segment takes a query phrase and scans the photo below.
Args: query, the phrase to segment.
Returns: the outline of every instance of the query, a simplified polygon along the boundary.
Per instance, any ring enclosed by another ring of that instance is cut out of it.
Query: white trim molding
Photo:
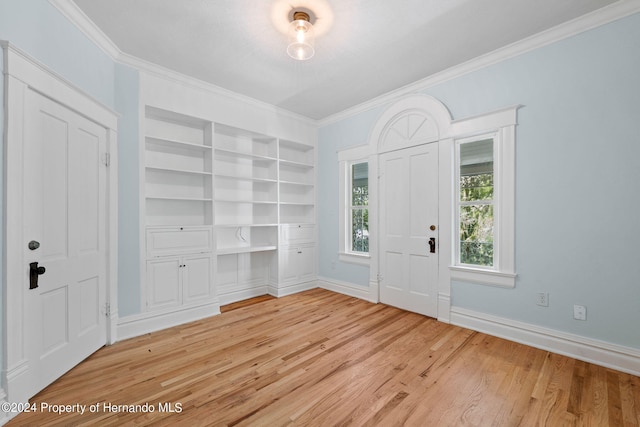
[[[454,214],[455,219],[452,224],[453,238],[450,274],[451,279],[503,287],[513,288],[516,282],[515,261],[515,147],[516,143],[515,130],[517,123],[517,112],[521,105],[515,105],[489,113],[454,121],[452,124],[450,137],[454,139],[455,156],[454,161],[455,168],[451,175],[454,186],[453,190]],[[493,198],[494,222],[494,258],[492,267],[474,266],[459,263],[459,235],[458,231],[459,221],[459,190],[458,186],[460,166],[459,161],[460,144],[468,143],[487,138],[493,139],[493,152],[494,194]]]
[[[114,60],[122,55],[122,51],[109,38],[73,1],[67,0],[48,0],[56,8],[90,40],[104,52]]]
[[[201,305],[194,306],[187,308],[181,308],[177,310],[162,312],[149,312],[125,317],[118,319],[118,339],[122,340],[134,337],[183,324],[194,321],[199,320],[220,314],[220,304],[217,302],[212,302]]]
[[[366,266],[370,266],[370,257],[369,253],[358,253],[350,251],[351,241],[351,237],[349,233],[350,228],[348,219],[350,212],[349,208],[351,176],[351,164],[368,162],[370,151],[370,145],[362,145],[338,151],[339,173],[339,236],[338,259],[342,262]],[[369,168],[369,179],[371,179],[371,168]]]
[[[400,99],[383,111],[371,130],[369,137],[369,168],[371,177],[378,170],[379,156],[385,152],[427,143],[438,144],[438,210],[439,238],[437,318],[447,322],[449,318],[451,281],[453,279],[505,287],[515,287],[515,266],[515,129],[519,105],[506,107],[499,110],[468,118],[453,120],[446,106],[431,96],[420,94],[413,94]],[[495,132],[494,154],[496,169],[495,187],[498,194],[496,228],[495,239],[497,249],[496,266],[493,270],[454,265],[455,257],[454,231],[458,221],[453,220],[456,168],[454,170],[456,146],[459,139]],[[369,185],[370,200],[377,201],[369,204],[369,215],[370,283],[378,283],[380,258],[378,207],[378,180],[371,179]],[[392,132],[397,125],[404,129],[412,123],[415,131],[410,138],[403,137],[401,132]],[[341,167],[341,174],[345,173]]]
[[[119,49],[111,39],[71,0],[47,0],[58,10],[90,40],[116,62],[164,79],[198,90],[215,95],[229,98],[263,109],[304,122],[310,125],[317,126],[317,121],[302,115],[226,89],[221,87],[169,69],[162,66],[125,53]]]
[[[503,47],[419,80],[384,94],[338,113],[326,117],[318,121],[318,126],[323,127],[387,104],[407,94],[423,91],[441,84],[537,49],[640,12],[640,0],[621,0],[582,16]]]
[[[537,348],[638,376],[640,376],[640,350],[610,343],[535,325],[457,307],[453,307],[451,311],[451,324],[463,327]]]
[[[317,287],[334,292],[361,299],[373,303],[377,303],[378,301],[377,290],[369,286],[361,286],[351,283],[331,278],[322,277],[318,277],[317,283]]]
[[[278,298],[290,295],[309,290],[314,289],[318,287],[315,280],[307,282],[294,284],[290,285],[276,285],[278,286],[270,285],[268,287],[268,294]]]
[[[485,270],[477,268],[472,268],[460,266],[450,266],[451,275],[451,279],[463,282],[468,282],[500,287],[513,288],[515,285],[516,273],[506,273],[490,270]]]

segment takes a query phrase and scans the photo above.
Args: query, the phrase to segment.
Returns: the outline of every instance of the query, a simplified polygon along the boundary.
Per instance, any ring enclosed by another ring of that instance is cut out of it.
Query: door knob
[[[46,271],[45,267],[41,266],[38,266],[38,262],[33,262],[31,263],[30,264],[30,285],[29,289],[34,289],[38,287],[38,276],[44,274]]]

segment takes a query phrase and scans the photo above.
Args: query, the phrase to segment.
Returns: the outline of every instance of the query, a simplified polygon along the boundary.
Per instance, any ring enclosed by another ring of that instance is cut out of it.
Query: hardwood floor
[[[246,426],[557,426],[640,426],[640,378],[450,325],[384,305],[378,305],[319,289],[278,299],[269,298],[234,306],[219,316],[120,342],[102,349],[32,399],[39,412],[20,414],[7,425],[90,425],[113,426],[131,425]],[[86,404],[85,413],[50,414],[39,409],[42,404]],[[130,408],[138,412],[114,412],[103,405],[149,405],[154,411],[144,407]],[[169,406],[180,413],[161,412]],[[92,404],[97,404],[97,412],[89,412]]]

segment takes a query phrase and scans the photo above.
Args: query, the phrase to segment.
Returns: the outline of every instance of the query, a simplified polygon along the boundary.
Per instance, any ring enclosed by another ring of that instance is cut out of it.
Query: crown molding
[[[208,92],[215,95],[228,97],[296,120],[312,126],[317,127],[317,121],[308,117],[299,114],[256,99],[183,74],[123,52],[113,42],[72,0],[47,0],[57,9],[90,40],[110,57],[113,61],[153,75]]]
[[[181,73],[126,53],[120,53],[117,59],[118,63],[128,66],[151,75],[175,82],[185,86],[204,91],[216,96],[220,96],[229,98],[240,101],[244,103],[288,117],[312,126],[317,127],[317,121],[308,117],[253,98],[221,87]]]
[[[88,17],[72,0],[47,0],[55,7],[86,36],[116,62],[128,66],[218,95],[234,98],[287,116],[314,126],[322,127],[345,119],[389,103],[401,96],[421,91],[531,51],[631,15],[640,12],[640,0],[622,0],[534,35],[429,76],[322,119],[316,120],[256,99],[223,88],[163,67],[122,52]]]
[[[90,40],[115,61],[122,52],[99,28],[72,0],[47,0],[56,8]]]
[[[381,95],[338,113],[326,117],[317,121],[319,128],[345,119],[389,103],[404,95],[421,91],[509,59],[598,27],[631,15],[640,12],[640,0],[620,0],[615,3],[597,10],[521,40],[445,70]]]

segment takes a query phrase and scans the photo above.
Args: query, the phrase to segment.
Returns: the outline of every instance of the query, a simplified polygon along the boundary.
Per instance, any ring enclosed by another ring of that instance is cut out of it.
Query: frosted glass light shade
[[[312,58],[315,52],[314,47],[314,33],[313,26],[308,20],[308,16],[306,13],[296,12],[294,15],[294,19],[289,26],[288,33],[288,41],[287,53],[293,58],[297,60],[306,60]]]

